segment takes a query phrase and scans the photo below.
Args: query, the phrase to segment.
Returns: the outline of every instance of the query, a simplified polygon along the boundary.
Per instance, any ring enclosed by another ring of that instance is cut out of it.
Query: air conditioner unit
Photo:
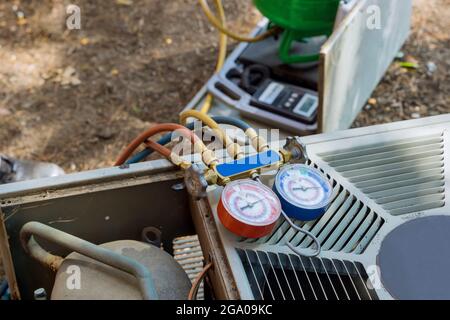
[[[333,183],[333,200],[326,214],[316,221],[298,224],[314,233],[322,243],[321,255],[311,259],[295,255],[285,244],[289,242],[304,250],[311,250],[312,244],[282,221],[270,236],[256,240],[237,238],[224,229],[217,219],[215,211],[220,189],[210,190],[208,199],[193,201],[183,186],[183,173],[165,160],[157,160],[124,167],[106,168],[51,178],[4,185],[0,191],[0,250],[13,298],[33,299],[34,289],[43,288],[52,292],[55,276],[53,271],[41,265],[23,250],[19,236],[22,226],[29,221],[41,222],[95,243],[103,243],[123,239],[142,240],[142,232],[148,227],[160,228],[163,247],[176,258],[193,279],[203,266],[202,261],[214,261],[205,290],[205,297],[210,298],[210,283],[217,299],[380,299],[450,298],[450,256],[447,252],[450,244],[448,160],[450,115],[440,116],[299,138],[307,147],[310,165],[321,169]],[[71,252],[49,244],[48,248],[52,253],[65,256]],[[197,233],[203,255],[198,250],[196,237],[184,237]],[[268,185],[274,176],[269,173],[262,178]]]
[[[281,221],[270,236],[256,240],[241,239],[228,232],[218,221],[215,210],[221,188],[209,192],[209,201],[191,202],[196,212],[194,219],[205,257],[215,260],[215,269],[210,275],[217,296],[221,298],[306,300],[329,299],[450,299],[450,252],[450,211],[445,200],[448,196],[448,162],[450,115],[440,116],[299,138],[307,147],[310,165],[319,169],[328,176],[333,186],[333,200],[326,214],[316,221],[296,223],[312,232],[321,241],[322,253],[316,258],[307,258],[296,255],[284,244],[288,242],[306,250],[312,246],[312,242],[290,227],[285,221]]]

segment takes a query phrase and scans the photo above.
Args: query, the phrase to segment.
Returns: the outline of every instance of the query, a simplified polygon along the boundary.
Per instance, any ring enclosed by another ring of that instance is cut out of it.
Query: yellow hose
[[[238,159],[244,156],[243,150],[242,152],[239,144],[233,142],[230,137],[226,135],[225,131],[221,129],[219,125],[210,117],[206,114],[196,110],[188,110],[180,113],[180,123],[185,126],[188,118],[193,118],[197,119],[201,121],[214,131],[222,142],[226,149],[228,153],[232,158],[236,158]]]
[[[209,113],[210,110],[212,105],[213,99],[213,95],[210,93],[209,92],[206,96],[205,100],[200,110],[201,113],[205,114]]]
[[[226,58],[227,50],[227,36],[221,32],[219,38],[219,52],[215,72],[218,73],[222,68],[224,64]],[[221,0],[215,0],[215,4],[219,15],[221,25],[226,26],[226,21],[224,9]],[[212,106],[213,98],[212,94],[208,93],[204,102],[200,110],[203,113],[207,114]]]
[[[219,52],[218,59],[216,67],[216,72],[220,72],[224,64],[226,58],[227,52],[227,35],[223,33],[220,33],[219,42]],[[215,0],[215,2],[219,15],[220,21],[222,26],[226,26],[226,19],[224,9],[221,0]]]
[[[255,42],[263,40],[267,38],[280,32],[281,30],[277,27],[269,30],[263,34],[257,36],[253,38],[243,37],[239,35],[233,33],[226,28],[226,19],[224,10],[222,0],[215,0],[215,5],[219,15],[218,19],[211,10],[206,0],[198,0],[204,12],[211,24],[217,28],[220,32],[219,47],[219,53],[216,66],[216,72],[220,72],[224,64],[226,58],[227,50],[227,35],[236,40],[243,42]],[[202,106],[200,109],[201,112],[207,114],[212,106],[213,98],[212,94],[208,93]]]
[[[263,40],[280,32],[282,30],[277,27],[271,29],[262,34],[252,38],[243,37],[232,32],[226,28],[226,19],[224,10],[222,0],[214,0],[219,16],[219,20],[211,10],[206,0],[198,0],[201,6],[210,23],[220,31],[219,46],[219,51],[215,73],[220,72],[225,62],[227,51],[227,36],[242,42],[257,42]],[[208,93],[202,106],[199,111],[193,110],[184,111],[180,116],[180,123],[185,126],[189,117],[195,118],[203,122],[215,132],[226,148],[229,155],[238,159],[243,157],[244,153],[240,150],[240,146],[232,141],[213,119],[207,115],[212,105],[213,99],[214,99],[212,94]],[[267,143],[257,135],[255,131],[252,129],[245,133],[250,137],[252,144],[255,143],[255,148],[260,151],[267,149],[268,147]]]
[[[256,36],[251,38],[242,36],[232,32],[226,28],[214,14],[211,10],[206,0],[198,0],[206,16],[211,24],[222,33],[238,41],[243,42],[257,42],[265,39],[279,33],[281,29],[277,27],[271,29],[262,34]],[[221,9],[223,9],[223,7],[220,2]],[[222,0],[217,0],[217,1],[221,2]]]

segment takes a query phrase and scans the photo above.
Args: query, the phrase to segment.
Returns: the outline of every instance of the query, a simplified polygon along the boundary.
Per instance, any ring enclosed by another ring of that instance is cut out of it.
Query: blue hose
[[[5,277],[0,283],[0,300],[9,300],[8,283]]]
[[[234,126],[239,128],[245,131],[252,127],[244,121],[237,119],[229,117],[223,116],[211,116],[212,119],[219,124],[225,124]],[[131,164],[140,162],[146,158],[153,153],[153,149],[146,148],[132,157],[126,161],[126,164]],[[168,144],[172,139],[172,133],[168,133],[161,138],[158,142],[159,144],[164,145]],[[188,124],[185,126],[190,130],[194,130],[194,122],[192,122]]]
[[[243,130],[244,132],[251,128],[251,127],[249,124],[242,120],[225,116],[212,116],[212,119],[216,122],[220,124],[225,124],[234,126],[239,128]]]

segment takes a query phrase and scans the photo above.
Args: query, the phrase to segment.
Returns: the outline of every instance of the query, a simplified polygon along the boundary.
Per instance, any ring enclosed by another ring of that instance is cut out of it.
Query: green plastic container
[[[338,7],[340,0],[253,0],[255,5],[261,13],[269,19],[274,24],[283,28],[284,30],[280,47],[280,59],[286,63],[301,63],[317,61],[320,54],[306,55],[291,55],[291,49],[294,41],[301,41],[306,38],[325,35],[328,36],[332,33],[337,12]]]

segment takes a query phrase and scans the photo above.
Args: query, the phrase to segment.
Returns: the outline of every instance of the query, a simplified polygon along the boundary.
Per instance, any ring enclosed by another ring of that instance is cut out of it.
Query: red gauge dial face
[[[239,180],[230,183],[225,187],[222,196],[222,201],[224,206],[228,213],[238,220],[248,224],[258,226],[271,224],[277,220],[281,211],[281,206],[277,197],[271,189],[260,183],[252,180]]]

